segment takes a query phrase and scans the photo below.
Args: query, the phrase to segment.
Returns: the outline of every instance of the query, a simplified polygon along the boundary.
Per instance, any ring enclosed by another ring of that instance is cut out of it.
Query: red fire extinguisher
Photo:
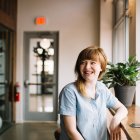
[[[20,87],[19,82],[16,82],[15,87],[15,94],[14,99],[16,102],[20,101]]]

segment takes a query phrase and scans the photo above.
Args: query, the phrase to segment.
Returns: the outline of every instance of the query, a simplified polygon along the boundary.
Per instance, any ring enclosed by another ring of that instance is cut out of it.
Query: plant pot
[[[132,104],[134,97],[136,89],[136,87],[134,86],[122,86],[116,85],[114,88],[115,92],[115,96],[117,97],[119,101],[127,107],[133,106],[132,105]]]

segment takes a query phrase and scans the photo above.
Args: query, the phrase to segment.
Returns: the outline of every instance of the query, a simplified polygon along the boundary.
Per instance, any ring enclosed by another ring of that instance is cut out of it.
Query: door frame
[[[26,53],[30,52],[26,50],[29,49],[29,42],[31,38],[40,38],[53,36],[55,49],[55,56],[54,71],[56,78],[55,76],[56,82],[55,93],[57,94],[53,95],[53,106],[54,110],[52,115],[51,111],[49,114],[48,112],[43,114],[44,113],[36,112],[31,112],[27,111],[28,106],[27,101],[29,104],[29,102],[26,96],[27,96],[28,90],[28,88],[24,87],[24,99],[23,104],[24,116],[24,120],[27,121],[57,121],[58,113],[58,56],[59,40],[59,32],[57,31],[25,31],[24,34],[24,48],[23,61],[24,67],[26,62],[26,65],[29,65],[29,54]],[[28,69],[24,68],[23,76],[24,78],[24,82],[26,81],[29,76],[30,75],[26,72],[27,70]],[[38,117],[37,113],[40,113],[40,117]],[[33,117],[32,118],[29,116],[33,115]]]

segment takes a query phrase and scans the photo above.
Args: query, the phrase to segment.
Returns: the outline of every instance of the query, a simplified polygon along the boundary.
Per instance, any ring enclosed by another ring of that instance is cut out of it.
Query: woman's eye
[[[96,64],[96,62],[92,61],[91,63],[92,65]]]
[[[83,61],[82,60],[81,65],[85,64],[85,61]]]

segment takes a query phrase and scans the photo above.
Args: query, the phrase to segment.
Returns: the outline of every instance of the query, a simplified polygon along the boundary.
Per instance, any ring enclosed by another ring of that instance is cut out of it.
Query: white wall
[[[99,5],[100,1],[96,0],[58,0],[60,1],[54,0],[18,0],[18,9],[17,14],[18,12],[17,23],[17,76],[17,81],[19,81],[21,85],[21,101],[17,102],[16,109],[16,122],[23,122],[23,101],[24,97],[23,88],[24,88],[23,83],[23,67],[24,69],[23,62],[23,37],[24,31],[59,31],[59,79],[58,83],[59,93],[63,86],[69,82],[73,81],[75,79],[74,72],[74,67],[77,56],[80,51],[84,48],[92,44],[99,45],[99,25],[100,27],[99,20],[100,16],[99,15]],[[47,24],[38,26],[34,24],[34,19],[38,16],[45,16],[47,20]]]
[[[112,33],[113,21],[113,17],[112,19],[113,15],[113,5],[112,0],[100,0],[100,4],[101,2],[100,7],[100,47],[102,47],[104,49],[109,61],[112,61]]]

